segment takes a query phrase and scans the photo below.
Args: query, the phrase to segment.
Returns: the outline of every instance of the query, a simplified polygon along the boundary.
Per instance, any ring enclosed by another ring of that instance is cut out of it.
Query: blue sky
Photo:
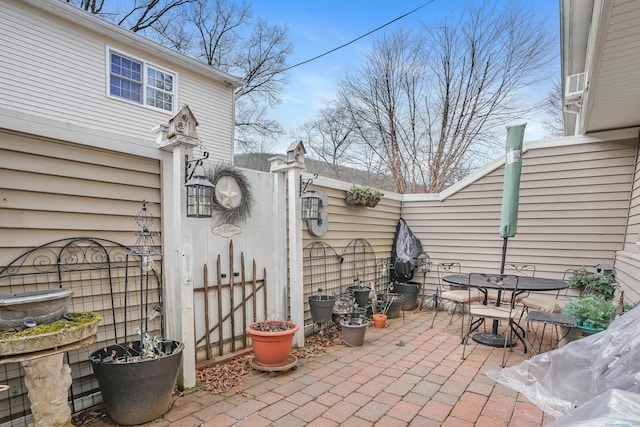
[[[295,52],[289,58],[290,65],[309,59],[350,41],[424,4],[427,0],[398,1],[368,0],[253,0],[254,17],[263,17],[271,23],[286,24],[289,29],[289,36]],[[337,82],[344,76],[345,71],[357,69],[363,58],[363,52],[369,49],[374,39],[382,34],[400,29],[420,29],[420,23],[434,24],[449,16],[457,15],[467,2],[459,0],[435,0],[418,11],[357,42],[317,60],[289,70],[289,84],[282,103],[272,111],[272,118],[279,120],[285,128],[293,128],[300,125],[306,120],[313,119],[326,100],[333,98]],[[551,32],[557,40],[559,32],[559,0],[536,0],[516,2],[533,8],[538,17],[548,24],[540,30]],[[541,139],[543,135],[539,118],[529,117],[522,119],[528,123],[524,140]],[[533,93],[546,95],[551,83],[560,75],[559,57],[551,66],[549,72],[549,86],[543,89],[537,88]],[[276,151],[281,152],[291,141],[282,141]],[[506,0],[495,0],[507,4]]]

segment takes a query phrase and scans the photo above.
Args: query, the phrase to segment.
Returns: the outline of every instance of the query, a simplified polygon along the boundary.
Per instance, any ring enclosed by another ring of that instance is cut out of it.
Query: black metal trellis
[[[367,240],[359,238],[351,241],[339,255],[335,249],[325,242],[319,241],[312,242],[304,248],[303,256],[305,311],[305,324],[310,323],[311,319],[308,303],[308,297],[319,292],[323,294],[334,295],[341,293],[356,282],[364,286],[374,287],[377,293],[384,292],[389,282],[390,258],[383,258],[377,261],[373,249]]]
[[[312,293],[317,292],[320,288],[324,292],[329,293],[342,291],[340,272],[340,267],[343,260],[331,246],[323,242],[313,242],[305,247],[303,251],[303,261],[304,275],[305,293],[308,291]]]
[[[137,289],[127,289],[126,282],[130,280],[138,281],[143,273],[140,255],[131,254],[131,248],[111,240],[88,237],[74,237],[53,241],[26,251],[0,269],[0,294],[10,294],[57,288],[71,288],[74,292],[69,307],[69,312],[96,311],[103,319],[98,328],[96,343],[84,348],[67,352],[66,361],[71,368],[72,382],[69,392],[69,400],[73,413],[96,405],[101,401],[97,382],[92,374],[89,361],[90,353],[109,344],[122,340],[126,335],[126,331],[144,323],[144,329],[152,335],[164,336],[163,316],[151,316],[159,311],[155,307],[162,307],[161,267],[151,269],[146,277],[145,284]],[[0,425],[25,426],[30,422],[30,407],[21,366],[16,363],[2,363],[0,367],[0,384],[10,385],[9,391],[0,395]],[[128,298],[125,304],[125,292]],[[126,316],[126,323],[122,320]]]
[[[344,250],[342,255],[343,261],[341,269],[343,281],[348,284],[358,283],[367,286],[374,287],[376,280],[376,258],[374,250],[367,240],[360,238],[351,241]]]

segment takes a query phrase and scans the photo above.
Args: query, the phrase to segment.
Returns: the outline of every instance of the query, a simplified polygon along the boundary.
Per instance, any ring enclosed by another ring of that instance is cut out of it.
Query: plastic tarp
[[[424,253],[422,245],[419,239],[411,230],[403,218],[400,218],[396,230],[393,243],[391,257],[392,267],[390,273],[390,279],[395,282],[406,282],[412,278],[414,270],[418,263],[417,259],[420,254]]]
[[[615,389],[634,394],[640,393],[640,306],[614,320],[605,331],[569,343],[559,349],[540,354],[515,366],[496,371],[489,371],[485,374],[495,381],[521,393],[546,413],[556,418],[557,423],[563,415],[579,411],[589,410],[591,418],[605,417],[611,406],[603,405],[599,407],[604,413],[595,413],[596,405],[591,406],[588,402]],[[636,406],[634,422],[640,422]]]
[[[612,389],[586,402],[572,412],[561,417],[555,421],[545,427],[591,427],[614,426],[619,427],[640,426],[640,394],[616,389]]]

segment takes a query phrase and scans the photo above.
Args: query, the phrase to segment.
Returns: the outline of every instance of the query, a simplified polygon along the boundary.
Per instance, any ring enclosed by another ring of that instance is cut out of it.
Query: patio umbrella
[[[524,132],[526,124],[514,126],[507,126],[506,150],[505,161],[504,183],[501,213],[500,236],[504,239],[503,242],[501,266],[501,275],[504,271],[507,245],[508,238],[516,236],[517,226],[519,195],[521,171],[522,165],[522,149]]]

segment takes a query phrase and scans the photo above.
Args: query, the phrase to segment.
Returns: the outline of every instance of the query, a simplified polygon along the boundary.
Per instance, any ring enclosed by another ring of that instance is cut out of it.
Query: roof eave
[[[216,69],[208,65],[170,49],[131,31],[93,15],[65,2],[58,0],[21,0],[25,3],[90,30],[125,44],[140,48],[153,54],[182,65],[202,75],[219,81],[235,89],[243,85],[244,81],[240,78]]]

